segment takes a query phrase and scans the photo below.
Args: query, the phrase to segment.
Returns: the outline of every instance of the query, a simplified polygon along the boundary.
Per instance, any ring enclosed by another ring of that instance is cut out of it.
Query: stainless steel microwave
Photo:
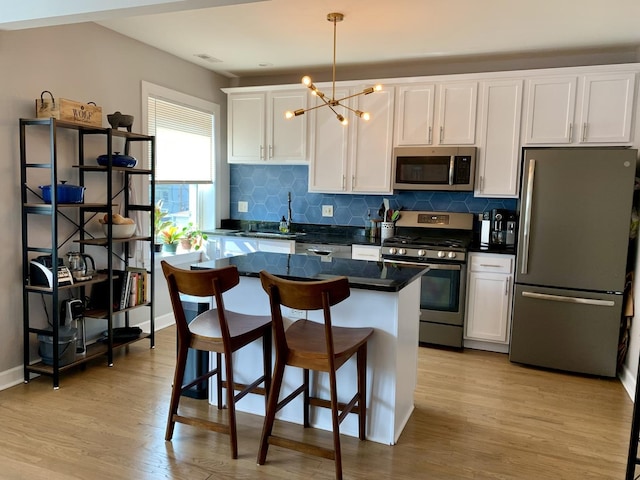
[[[393,188],[399,190],[432,190],[455,191],[473,191],[474,186],[476,155],[476,147],[442,147],[420,146],[405,146],[393,148]]]

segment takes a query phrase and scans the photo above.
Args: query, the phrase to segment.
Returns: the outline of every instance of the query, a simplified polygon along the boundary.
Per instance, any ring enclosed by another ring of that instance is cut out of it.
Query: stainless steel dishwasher
[[[329,257],[338,258],[351,258],[351,246],[349,245],[326,244],[320,243],[314,243],[300,242],[296,241],[295,250],[296,254],[319,256],[329,258]]]

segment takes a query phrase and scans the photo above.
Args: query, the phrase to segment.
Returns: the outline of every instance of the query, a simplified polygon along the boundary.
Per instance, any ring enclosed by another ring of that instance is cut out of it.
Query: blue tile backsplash
[[[404,191],[389,195],[328,194],[308,192],[308,167],[304,165],[276,166],[237,164],[231,164],[230,169],[230,193],[231,207],[230,218],[238,220],[253,220],[275,222],[287,215],[287,194],[291,191],[292,205],[292,222],[301,223],[365,227],[369,211],[372,219],[379,218],[377,214],[383,198],[389,198],[391,209],[441,211],[479,213],[495,208],[516,209],[517,199],[507,199],[475,198],[471,192],[440,192]],[[322,217],[322,205],[333,205],[333,217]],[[238,201],[246,201],[248,205],[248,212],[238,212]]]

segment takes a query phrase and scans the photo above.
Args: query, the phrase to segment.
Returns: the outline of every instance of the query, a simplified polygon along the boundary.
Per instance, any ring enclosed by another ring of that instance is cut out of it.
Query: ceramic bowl
[[[136,228],[136,224],[112,224],[112,238],[130,238],[135,232]],[[108,234],[108,224],[102,224],[102,228],[106,237]]]

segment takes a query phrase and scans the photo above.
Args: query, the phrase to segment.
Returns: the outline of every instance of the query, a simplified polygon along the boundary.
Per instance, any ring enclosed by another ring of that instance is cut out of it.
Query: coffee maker
[[[506,248],[513,248],[515,244],[517,232],[517,212],[506,209],[492,209],[494,210],[484,212],[480,219],[480,243],[483,247]]]
[[[515,243],[517,223],[517,215],[515,211],[504,209],[493,209],[490,214],[489,229],[490,227],[489,240],[489,245],[500,247],[513,247]]]

